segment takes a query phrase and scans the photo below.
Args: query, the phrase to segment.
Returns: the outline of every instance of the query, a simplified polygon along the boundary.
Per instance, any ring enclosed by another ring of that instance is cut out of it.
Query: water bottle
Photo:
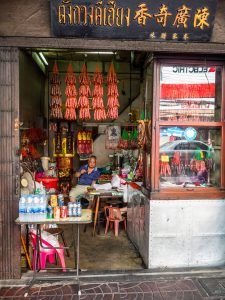
[[[73,216],[76,217],[77,217],[77,212],[78,206],[77,199],[73,205]]]
[[[26,199],[23,195],[20,199],[19,204],[19,219],[22,221],[26,221],[27,213],[26,203]]]
[[[31,221],[33,217],[33,195],[28,195],[27,200],[27,210],[26,208],[27,212],[27,220]]]
[[[44,195],[40,195],[40,220],[46,219],[47,215],[47,206],[46,197]]]
[[[68,216],[71,217],[73,216],[73,204],[74,203],[70,202],[68,204]]]
[[[77,205],[77,217],[81,217],[82,215],[82,208],[80,200],[78,200]]]
[[[35,195],[33,198],[33,203],[32,210],[31,210],[33,214],[33,218],[36,220],[39,220],[40,218],[40,202],[39,195]]]

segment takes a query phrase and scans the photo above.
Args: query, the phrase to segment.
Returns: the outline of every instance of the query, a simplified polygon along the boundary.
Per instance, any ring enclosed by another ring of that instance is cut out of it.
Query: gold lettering
[[[137,20],[138,24],[144,26],[146,25],[146,22],[147,18],[152,18],[152,15],[148,13],[148,9],[146,4],[144,3],[143,3],[138,6],[138,8],[140,9],[136,10],[134,20],[138,19]]]
[[[88,16],[90,21],[89,20],[89,25],[93,25],[94,23],[94,8],[92,5],[90,8],[89,6],[90,12],[86,15]]]
[[[184,28],[187,28],[188,27],[187,22],[190,17],[189,13],[191,9],[186,6],[187,5],[182,5],[182,7],[178,9],[178,11],[176,17],[174,21],[173,26],[176,26],[177,28],[181,25],[183,25]]]
[[[127,25],[128,28],[130,25],[130,19],[131,11],[129,7],[127,10],[127,16],[126,14],[125,18]]]
[[[116,24],[118,27],[123,26],[124,11],[124,8],[117,8],[116,11]]]
[[[102,7],[95,7],[95,25],[100,25],[101,27],[102,23],[103,17]]]
[[[198,27],[203,30],[204,28],[204,26],[209,27],[208,18],[210,14],[209,15],[209,11],[207,7],[205,7],[201,9],[197,9],[197,10],[194,17],[194,28]]]
[[[103,25],[106,26],[107,26],[107,9],[108,8],[104,7],[103,12]]]
[[[113,26],[115,22],[115,6],[113,7],[108,9],[108,24],[109,26]]]
[[[76,5],[75,5],[73,9],[74,11],[73,16],[73,20],[74,24],[80,25],[81,23],[81,11],[80,6]]]
[[[58,22],[61,24],[65,24],[66,22],[66,10],[65,5],[60,5],[58,8]]]
[[[88,24],[87,19],[87,7],[83,5],[81,6],[80,7],[81,12],[84,12],[82,13],[83,17],[82,19],[83,21],[83,25],[85,26]]]
[[[72,22],[72,7],[71,5],[66,7],[65,5],[61,5],[59,6],[58,15],[58,19],[60,24],[66,24],[67,22],[67,16],[68,18],[68,22],[71,26]]]

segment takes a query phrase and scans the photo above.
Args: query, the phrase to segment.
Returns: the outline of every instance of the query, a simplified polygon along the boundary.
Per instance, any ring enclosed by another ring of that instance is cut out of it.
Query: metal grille
[[[18,186],[19,176],[19,158],[16,152],[19,146],[19,130],[15,130],[15,119],[19,119],[19,50],[16,48],[8,48],[0,47],[0,242],[0,279],[11,279],[20,277],[20,234],[18,226],[14,222],[18,214],[18,191],[15,186]]]

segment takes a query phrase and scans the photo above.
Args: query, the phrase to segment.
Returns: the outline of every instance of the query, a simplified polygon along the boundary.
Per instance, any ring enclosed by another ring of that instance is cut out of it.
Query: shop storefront
[[[30,5],[25,1],[1,1],[0,8],[0,138],[1,142],[0,217],[0,279],[21,278],[21,244],[20,227],[14,223],[19,213],[19,199],[27,193],[29,178],[21,178],[22,156],[26,156],[28,134],[35,140],[42,157],[48,157],[58,165],[55,176],[54,164],[48,169],[48,158],[42,160],[42,167],[46,164],[49,177],[58,177],[56,192],[69,196],[72,175],[90,155],[96,155],[101,170],[108,163],[124,179],[134,179],[135,184],[129,184],[126,191],[127,221],[127,236],[143,261],[145,268],[202,267],[224,266],[225,260],[224,220],[225,210],[225,169],[224,160],[225,106],[224,91],[225,69],[224,60],[225,50],[224,19],[225,1],[209,1],[202,3],[198,1],[190,1],[184,4],[179,1],[170,6],[169,0],[160,5],[135,1],[128,5],[117,1],[89,3],[78,1],[36,1]],[[116,135],[118,129],[122,133],[116,146],[105,133],[113,124]],[[103,107],[94,106],[94,97],[103,101]],[[109,85],[118,88],[118,97],[110,90]],[[123,163],[126,158],[131,169],[127,173]],[[97,92],[89,95],[88,86],[92,90],[96,87]],[[115,106],[111,107],[108,101],[110,97]],[[35,157],[37,149],[31,148]],[[74,104],[74,98],[81,104]],[[105,173],[102,179],[109,178]],[[43,129],[38,131],[30,128]]]

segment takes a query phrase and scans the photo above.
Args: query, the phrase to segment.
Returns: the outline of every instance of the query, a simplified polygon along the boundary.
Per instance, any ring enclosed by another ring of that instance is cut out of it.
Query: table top
[[[82,212],[82,216],[80,217],[69,217],[65,219],[50,219],[36,220],[34,219],[29,221],[21,220],[18,218],[15,220],[16,224],[22,225],[23,224],[63,224],[87,224],[92,222],[92,210],[90,209],[83,209]]]
[[[119,192],[115,190],[96,190],[88,192],[89,195],[96,196],[100,196],[102,197],[107,196],[111,197],[109,196],[119,197],[123,197],[124,192],[123,194],[123,192]]]

